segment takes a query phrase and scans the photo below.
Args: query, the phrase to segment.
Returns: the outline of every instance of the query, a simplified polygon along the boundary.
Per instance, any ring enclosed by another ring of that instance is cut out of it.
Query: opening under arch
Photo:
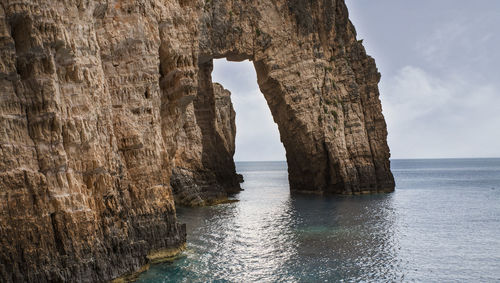
[[[332,67],[325,67],[309,60],[307,64],[317,64],[307,72],[296,71],[297,65],[278,64],[270,58],[262,58],[249,52],[212,51],[199,55],[195,71],[188,68],[179,70],[187,75],[184,80],[178,80],[178,90],[190,93],[178,101],[185,107],[180,114],[180,129],[176,136],[177,147],[173,160],[172,173],[170,181],[177,204],[193,206],[214,204],[226,201],[228,196],[241,190],[242,176],[236,173],[235,160],[236,116],[231,100],[231,94],[225,87],[236,84],[236,90],[246,85],[230,78],[239,72],[229,74],[224,86],[213,81],[214,59],[217,65],[220,58],[246,65],[246,75],[253,78],[245,81],[252,89],[251,81],[256,81],[262,95],[253,95],[254,99],[264,98],[269,108],[263,107],[266,103],[261,99],[261,110],[271,114],[279,129],[279,136],[285,150],[290,190],[294,192],[322,194],[326,193],[349,194],[365,192],[384,192],[393,190],[393,182],[390,173],[386,150],[372,151],[378,143],[377,134],[384,136],[385,121],[369,116],[371,123],[382,122],[367,129],[362,125],[366,117],[360,112],[364,103],[359,93],[359,86],[353,83],[347,86],[345,81],[335,81]],[[249,153],[236,156],[236,160],[283,159],[271,156],[262,157],[262,151],[249,159],[252,150],[258,152],[259,148],[251,147]],[[278,136],[275,125],[270,127],[270,135]],[[257,127],[266,128],[255,121],[248,121]],[[169,80],[179,73],[171,72]],[[279,154],[278,145],[273,151]]]
[[[231,62],[224,59],[215,59],[213,62],[212,81],[220,84],[231,92],[231,101],[236,114],[236,135],[234,161],[285,161],[286,159],[284,147],[280,140],[280,136],[277,124],[274,121],[266,101],[257,84],[257,76],[253,64],[247,60],[239,62]]]

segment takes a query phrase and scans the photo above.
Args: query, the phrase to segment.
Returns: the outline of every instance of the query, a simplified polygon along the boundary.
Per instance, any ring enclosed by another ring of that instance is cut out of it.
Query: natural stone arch
[[[257,73],[259,86],[267,101],[274,119],[278,126],[286,152],[289,173],[290,189],[294,192],[348,194],[366,192],[386,192],[394,190],[394,183],[389,164],[389,152],[386,141],[386,125],[382,115],[377,84],[380,78],[373,59],[366,54],[361,42],[356,39],[354,28],[347,18],[347,11],[343,1],[324,0],[314,3],[299,1],[278,1],[246,5],[239,2],[223,1],[206,2],[200,22],[199,48],[197,52],[198,89],[197,100],[214,94],[210,75],[213,58],[226,58],[230,61],[252,60]],[[195,193],[189,190],[194,184],[204,184],[206,191],[222,191],[229,179],[230,192],[234,192],[236,178],[231,157],[234,152],[234,132],[233,143],[226,151],[209,146],[200,148],[205,156],[211,156],[207,165],[194,170],[206,172],[198,180],[194,173],[192,179],[184,175],[180,183],[172,183],[177,193]],[[206,182],[207,171],[225,177],[225,181]],[[226,162],[209,163],[221,156],[225,156]],[[199,115],[194,123],[206,123]],[[198,101],[194,107],[207,107]],[[212,127],[216,128],[216,122],[212,116]],[[223,109],[211,109],[212,114]],[[204,130],[206,134],[217,132]],[[178,179],[174,169],[174,179]],[[174,159],[182,163],[183,159]]]

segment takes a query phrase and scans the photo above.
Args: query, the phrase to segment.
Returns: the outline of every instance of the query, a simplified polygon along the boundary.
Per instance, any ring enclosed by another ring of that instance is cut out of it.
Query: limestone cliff
[[[291,191],[325,193],[389,192],[395,188],[390,168],[386,126],[382,113],[377,84],[380,78],[374,62],[357,39],[343,0],[304,1],[300,0],[145,0],[88,1],[72,0],[0,0],[0,281],[103,281],[138,269],[156,252],[181,246],[185,240],[185,228],[176,221],[172,184],[179,201],[191,205],[202,204],[239,190],[239,178],[234,169],[234,113],[230,105],[229,93],[211,82],[212,59],[225,57],[231,60],[253,60],[259,84],[278,126],[287,155]]]
[[[183,129],[179,130],[176,155],[173,161],[174,168],[172,172],[171,182],[175,197],[176,204],[191,206],[197,206],[214,204],[226,200],[229,194],[236,193],[241,190],[239,184],[242,177],[236,174],[235,166],[232,158],[235,151],[235,135],[236,131],[235,120],[235,113],[230,98],[231,93],[219,84],[215,83],[212,85],[200,85],[198,94],[192,106],[193,111],[187,114],[186,120]],[[210,76],[212,67],[207,65],[205,69],[200,69],[200,75]],[[208,79],[200,81],[210,82],[212,80]]]

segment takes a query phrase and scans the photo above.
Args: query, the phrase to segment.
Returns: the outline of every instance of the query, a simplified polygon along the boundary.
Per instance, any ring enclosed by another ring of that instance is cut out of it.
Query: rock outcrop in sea
[[[234,61],[251,60],[255,67],[260,88],[268,103],[286,149],[291,192],[347,194],[394,191],[394,182],[390,169],[386,125],[382,112],[378,88],[380,77],[374,62],[357,39],[344,0],[322,0],[318,1],[284,0],[253,1],[239,0],[157,0],[135,1],[25,0],[21,1],[1,0],[0,15],[0,282],[105,281],[139,270],[152,258],[182,247],[186,236],[185,227],[177,222],[175,204],[202,205],[215,203],[240,190],[241,175],[236,174],[234,162],[235,115],[228,91],[211,81],[212,59],[223,58]]]

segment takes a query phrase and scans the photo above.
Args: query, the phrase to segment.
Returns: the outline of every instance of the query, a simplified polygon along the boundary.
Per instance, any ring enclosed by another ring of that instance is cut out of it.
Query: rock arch
[[[210,75],[213,58],[226,58],[231,61],[251,60],[254,64],[257,74],[259,86],[267,101],[274,119],[279,128],[281,139],[286,149],[290,186],[293,192],[351,194],[373,192],[388,192],[394,190],[394,183],[389,164],[389,151],[386,141],[386,125],[382,114],[377,84],[380,78],[373,59],[366,54],[361,42],[356,39],[354,28],[347,18],[347,11],[343,1],[321,1],[309,4],[299,1],[257,4],[258,8],[237,2],[215,1],[205,3],[203,15],[200,19],[198,45],[193,64],[197,76],[198,93],[193,104],[195,109],[204,107],[205,113],[211,113],[211,131],[201,132],[204,139],[213,139],[211,144],[216,146],[217,124],[214,114],[219,111],[213,102],[217,92],[213,89]],[[232,157],[234,150],[234,131],[231,144],[226,144],[226,150],[207,145],[198,147],[207,158],[206,165],[193,170],[190,176],[176,173],[186,168],[182,158],[175,158],[174,162],[182,165],[174,167],[173,184],[176,191],[189,199],[196,198],[202,204],[207,191],[217,192],[222,196],[225,186],[231,193],[237,188]],[[206,180],[207,172],[211,172],[229,182]],[[207,117],[198,116],[186,123],[201,123],[205,129]],[[189,190],[198,184],[206,191],[201,195]],[[218,158],[222,156],[227,160],[208,164]],[[199,102],[202,96],[211,106]],[[180,142],[181,150],[188,146]],[[201,176],[193,171],[204,172]]]

